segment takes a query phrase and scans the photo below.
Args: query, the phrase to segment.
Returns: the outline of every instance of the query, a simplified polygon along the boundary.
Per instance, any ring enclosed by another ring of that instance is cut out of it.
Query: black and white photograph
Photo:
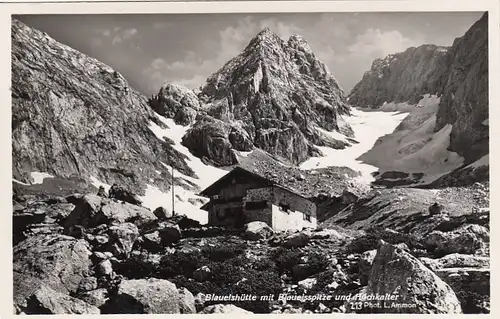
[[[303,1],[304,12],[255,12],[168,12],[168,8],[157,12],[124,12],[110,13],[12,12],[10,19],[10,112],[11,118],[12,232],[4,237],[11,241],[12,287],[11,314],[286,314],[490,314],[490,193],[489,138],[491,58],[492,35],[497,36],[498,10],[436,11],[415,11],[307,11],[314,1]]]

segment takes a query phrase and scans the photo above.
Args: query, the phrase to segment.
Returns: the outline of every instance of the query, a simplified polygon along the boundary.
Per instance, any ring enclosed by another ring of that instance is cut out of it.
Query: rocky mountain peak
[[[312,54],[312,50],[309,46],[308,42],[301,36],[297,34],[293,34],[295,35],[291,35],[287,43],[289,47],[290,47],[299,51],[307,52]]]
[[[244,51],[250,53],[250,54],[263,53],[263,49],[283,50],[284,45],[284,41],[276,34],[269,28],[267,27],[262,30],[251,40],[247,46]]]
[[[195,116],[192,110],[197,108],[184,106],[180,112],[192,114],[183,125],[194,124],[184,137],[183,142],[193,153],[208,160],[217,165],[232,165],[238,161],[233,151],[247,151],[255,147],[259,148],[284,161],[296,164],[321,153],[316,146],[327,146],[335,148],[343,148],[349,145],[344,135],[352,136],[352,131],[340,116],[350,114],[344,93],[324,63],[317,58],[302,37],[294,34],[287,43],[267,27],[253,38],[243,52],[229,61],[216,72],[209,77],[199,93],[200,107]],[[150,103],[155,110],[162,109],[160,114],[175,119],[180,104],[166,101],[179,100],[175,97],[163,98],[164,88],[154,100],[163,100],[160,107],[157,102]],[[192,100],[190,92],[185,100]],[[218,151],[211,150],[217,143]]]

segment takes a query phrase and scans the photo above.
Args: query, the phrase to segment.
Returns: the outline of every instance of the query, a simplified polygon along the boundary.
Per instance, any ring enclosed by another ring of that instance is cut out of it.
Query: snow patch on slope
[[[316,129],[319,133],[323,135],[331,138],[335,140],[338,140],[344,142],[349,143],[345,135],[341,134],[340,132],[334,131],[328,131],[323,129],[319,127],[316,127]]]
[[[364,162],[377,166],[382,171],[399,171],[409,173],[424,173],[425,175],[421,182],[430,182],[449,172],[460,167],[463,163],[464,159],[456,153],[447,150],[450,143],[450,134],[452,129],[452,125],[447,125],[438,132],[434,132],[436,117],[437,116],[433,115],[416,128],[410,129],[400,130],[382,138],[372,149],[360,157]]]
[[[465,168],[469,168],[470,167],[475,168],[483,166],[489,166],[489,153],[478,160],[466,166]]]
[[[44,172],[31,172],[31,177],[33,180],[32,184],[43,184],[44,179],[47,178],[54,178],[54,176]]]
[[[198,186],[202,190],[229,172],[206,164],[205,164],[198,158],[191,154],[189,150],[181,144],[182,138],[190,127],[185,127],[177,124],[171,119],[167,119],[160,116],[156,117],[168,127],[165,130],[153,122],[150,123],[149,128],[159,139],[163,140],[163,137],[167,137],[174,142],[173,148],[183,154],[187,156],[187,164],[195,173],[198,178],[194,178],[183,174],[174,169],[174,177],[183,179],[191,182]],[[197,220],[201,223],[205,223],[209,220],[207,212],[199,209],[206,199],[197,195],[197,191],[189,190],[181,186],[175,185],[174,190],[174,201],[176,214],[184,214],[190,218]],[[143,201],[143,205],[153,210],[158,207],[162,206],[170,210],[172,205],[172,189],[165,193],[154,186],[148,185],[145,191],[145,195],[139,198]],[[167,164],[161,163],[170,171],[171,169]]]
[[[417,108],[437,107],[440,102],[440,98],[436,95],[424,94],[422,99],[416,104],[411,104],[407,102],[401,102],[397,103],[393,102],[387,103],[386,101],[379,109],[380,111],[393,112],[409,112],[413,111]]]
[[[310,169],[323,168],[331,166],[346,166],[362,173],[361,179],[366,182],[370,182],[374,180],[371,173],[377,171],[377,167],[364,163],[356,158],[371,149],[379,137],[391,133],[407,115],[405,113],[381,111],[362,111],[353,107],[350,117],[346,117],[345,121],[350,125],[354,132],[355,138],[360,143],[352,145],[341,150],[338,150],[327,147],[318,147],[325,156],[319,157],[312,157],[300,165],[300,168],[306,170]],[[344,136],[337,132],[334,138],[339,139]]]
[[[22,182],[16,179],[12,178],[12,181],[21,185],[27,186],[31,185],[30,184]]]

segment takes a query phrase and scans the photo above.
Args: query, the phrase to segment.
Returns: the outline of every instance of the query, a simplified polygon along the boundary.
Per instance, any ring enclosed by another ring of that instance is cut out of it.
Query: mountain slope
[[[413,105],[420,100],[422,95],[427,93],[434,94],[441,94],[445,83],[449,62],[448,48],[434,45],[423,45],[416,48],[412,47],[403,52],[389,55],[383,59],[376,59],[373,63],[371,69],[365,73],[361,81],[356,84],[349,95],[349,103],[355,106],[377,108],[381,106],[386,102],[408,102]]]
[[[205,165],[180,144],[180,134],[184,134],[183,127],[169,121],[152,111],[144,96],[130,87],[122,76],[108,66],[52,39],[46,34],[13,19],[12,24],[12,143],[13,178],[17,189],[27,193],[40,191],[40,187],[62,192],[67,188],[85,191],[93,185],[109,188],[114,182],[126,187],[141,196],[145,206],[154,209],[161,205],[170,208],[171,196],[171,165],[175,169],[176,199],[180,212],[187,213],[195,219],[198,212],[193,200],[201,201],[196,195],[200,189],[215,180],[225,172]],[[63,180],[73,180],[70,184]]]
[[[186,175],[195,176],[194,172],[186,165],[184,155],[174,150],[170,144],[160,140],[147,128],[150,121],[158,121],[142,95],[131,88],[120,74],[96,60],[57,42],[40,31],[31,28],[18,21],[12,20],[12,115],[13,177],[20,181],[30,182],[30,172],[43,172],[62,177],[77,175],[95,178],[110,183],[119,182],[129,185],[138,192],[145,187],[146,182],[154,184],[165,190],[169,188],[169,173],[161,163],[172,164]]]
[[[349,108],[342,90],[325,65],[317,59],[305,41],[299,35],[292,36],[286,43],[268,29],[263,29],[248,45],[241,54],[227,62],[222,68],[208,78],[198,95],[200,104],[189,98],[175,98],[176,92],[183,91],[170,85],[161,88],[160,93],[149,101],[153,109],[160,110],[165,116],[173,118],[180,124],[189,124],[196,122],[183,139],[183,143],[198,157],[204,157],[216,165],[222,166],[234,164],[238,161],[234,151],[250,151],[255,146],[283,161],[296,164],[321,153],[316,146],[327,146],[335,148],[344,148],[350,144],[344,137],[352,135],[352,131],[346,122],[342,119],[342,115],[349,115]],[[191,92],[185,92],[184,96],[192,96]]]
[[[380,107],[381,110],[401,110],[410,114],[393,133],[380,138],[372,149],[358,158],[366,163],[377,166],[381,172],[396,171],[421,175],[417,180],[404,177],[402,181],[391,177],[381,183],[387,185],[404,185],[415,184],[439,187],[450,185],[466,185],[478,180],[488,179],[489,128],[488,117],[488,37],[487,12],[461,38],[457,38],[449,49],[442,61],[447,61],[447,66],[440,65],[437,69],[426,70],[430,74],[440,74],[440,79],[430,76],[429,85],[442,83],[442,88],[434,88],[441,96],[430,96],[428,91],[417,104],[411,102],[411,96],[403,103],[387,103]],[[402,92],[412,92],[424,93],[425,77],[418,81],[400,84],[408,90]],[[355,101],[360,101],[359,96],[369,83],[366,75],[351,95]],[[389,77],[383,85],[390,86],[393,79]],[[415,71],[410,63],[406,73]],[[380,182],[386,174],[380,174],[378,178]],[[397,62],[393,62],[390,68],[394,68]],[[369,94],[368,101],[374,101]],[[386,60],[391,60],[393,56],[389,56]]]

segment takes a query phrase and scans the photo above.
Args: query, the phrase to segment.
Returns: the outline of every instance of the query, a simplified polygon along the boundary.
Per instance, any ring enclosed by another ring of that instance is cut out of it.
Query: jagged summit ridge
[[[449,47],[438,46],[430,44],[426,44],[418,47],[411,47],[403,52],[390,54],[384,58],[380,58],[373,61],[371,69],[366,72],[360,82],[356,84],[349,94],[349,103],[354,106],[378,108],[386,102],[407,102],[414,104],[418,102],[424,94],[440,94],[442,93],[446,75],[448,71],[449,60],[448,53]]]
[[[256,35],[239,55],[230,60],[217,71],[209,77],[198,93],[200,108],[188,107],[179,112],[193,114],[188,121],[180,124],[193,126],[184,137],[183,142],[197,156],[204,157],[216,165],[232,165],[238,161],[233,151],[248,151],[255,147],[265,151],[279,159],[294,164],[300,163],[312,156],[316,156],[321,154],[316,146],[327,146],[335,148],[343,148],[349,145],[345,135],[352,137],[352,131],[341,117],[350,113],[344,93],[324,63],[315,56],[305,39],[298,35],[294,35],[286,42],[267,27]],[[154,109],[177,109],[176,105],[169,103],[163,91],[151,100]],[[224,151],[214,152],[215,145]],[[223,127],[215,129],[216,124]],[[166,116],[175,118],[175,114]]]

